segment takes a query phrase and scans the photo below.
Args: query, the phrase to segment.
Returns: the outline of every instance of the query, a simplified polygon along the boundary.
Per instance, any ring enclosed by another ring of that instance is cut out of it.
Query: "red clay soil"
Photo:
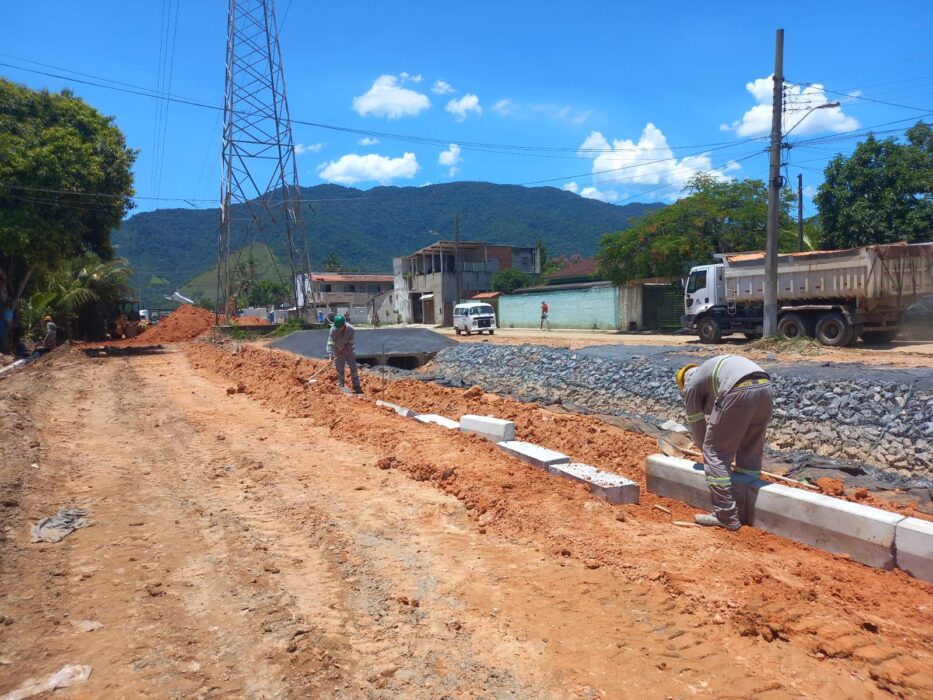
[[[215,317],[213,313],[202,308],[185,304],[181,306],[155,325],[148,327],[143,333],[132,339],[106,341],[107,345],[115,347],[139,347],[186,341],[196,338],[210,331],[214,325]]]
[[[656,496],[644,489],[644,457],[657,450],[653,439],[609,426],[592,417],[559,414],[473,390],[455,390],[409,381],[386,383],[369,374],[362,379],[366,394],[412,408],[457,417],[465,413],[493,414],[516,421],[518,438],[560,450],[579,460],[626,475],[643,485],[640,505],[611,506],[593,498],[585,487],[552,477],[508,455],[481,438],[402,418],[370,401],[340,394],[332,377],[303,388],[303,380],[324,363],[245,345],[230,351],[200,342],[185,348],[193,367],[228,386],[228,393],[244,393],[292,417],[327,427],[335,439],[367,446],[384,455],[377,467],[402,471],[418,481],[427,481],[466,504],[481,533],[489,531],[556,556],[582,561],[591,567],[607,567],[622,578],[666,589],[679,613],[694,615],[698,626],[732,624],[737,634],[761,637],[769,642],[801,644],[816,658],[842,660],[867,684],[900,697],[933,697],[933,586],[898,571],[881,571],[748,527],[736,533],[675,525],[671,521],[690,521],[696,510],[678,502]],[[655,504],[671,509],[671,516],[655,508]]]

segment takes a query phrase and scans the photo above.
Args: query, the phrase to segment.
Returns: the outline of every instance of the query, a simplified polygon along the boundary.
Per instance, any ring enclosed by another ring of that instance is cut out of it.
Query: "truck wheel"
[[[778,322],[777,331],[789,339],[796,339],[804,337],[813,337],[814,331],[812,325],[805,317],[798,314],[791,313],[783,315]]]
[[[817,339],[824,345],[832,347],[843,347],[848,344],[853,334],[853,330],[843,315],[837,312],[830,312],[821,316],[816,325],[815,331]]]
[[[719,343],[722,337],[720,325],[716,319],[711,316],[707,316],[698,324],[698,336],[702,342],[712,344]]]
[[[863,324],[856,324],[851,326],[851,332],[849,340],[846,345],[847,347],[851,347],[855,346],[857,342],[862,335],[863,331]]]
[[[883,331],[867,331],[863,332],[862,337],[863,341],[867,344],[886,344],[891,342],[896,338],[899,333],[899,330],[885,330]]]
[[[493,335],[494,334],[494,330],[490,330],[489,333],[489,335]]]

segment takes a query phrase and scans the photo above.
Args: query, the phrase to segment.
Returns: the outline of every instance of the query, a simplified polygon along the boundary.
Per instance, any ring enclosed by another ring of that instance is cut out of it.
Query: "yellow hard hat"
[[[685,376],[688,370],[698,367],[696,364],[687,364],[678,370],[676,374],[676,380],[680,390],[683,391],[685,387]]]
[[[46,321],[51,321],[53,317],[46,315],[43,320]]]

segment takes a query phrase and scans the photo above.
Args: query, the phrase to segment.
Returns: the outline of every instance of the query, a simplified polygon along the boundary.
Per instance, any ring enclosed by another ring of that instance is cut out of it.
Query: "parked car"
[[[456,335],[463,333],[469,336],[473,332],[481,333],[485,331],[492,335],[497,330],[495,312],[491,305],[479,302],[466,302],[468,303],[457,304],[454,308],[453,322]]]

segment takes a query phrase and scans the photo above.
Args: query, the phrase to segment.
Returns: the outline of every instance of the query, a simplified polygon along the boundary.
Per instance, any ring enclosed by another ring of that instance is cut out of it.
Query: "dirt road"
[[[651,496],[639,506],[610,507],[503,454],[481,439],[410,421],[336,392],[328,381],[302,391],[299,380],[320,364],[254,348],[236,352],[201,344],[188,349],[95,359],[64,351],[0,384],[0,695],[73,662],[94,667],[86,683],[56,692],[55,697],[648,697],[652,698],[929,697],[933,690],[933,587],[896,572],[878,571],[749,529],[733,533],[674,527],[652,504],[665,502],[681,520],[692,510]],[[526,437],[547,436],[579,458],[635,475],[651,445],[647,439],[574,416],[531,416],[540,409],[508,403]],[[91,509],[92,524],[56,544],[29,544],[29,524],[71,504]],[[385,389],[366,378],[366,390],[443,408],[441,389],[408,383]],[[448,396],[451,411],[469,399],[479,410],[501,400],[460,392]]]

